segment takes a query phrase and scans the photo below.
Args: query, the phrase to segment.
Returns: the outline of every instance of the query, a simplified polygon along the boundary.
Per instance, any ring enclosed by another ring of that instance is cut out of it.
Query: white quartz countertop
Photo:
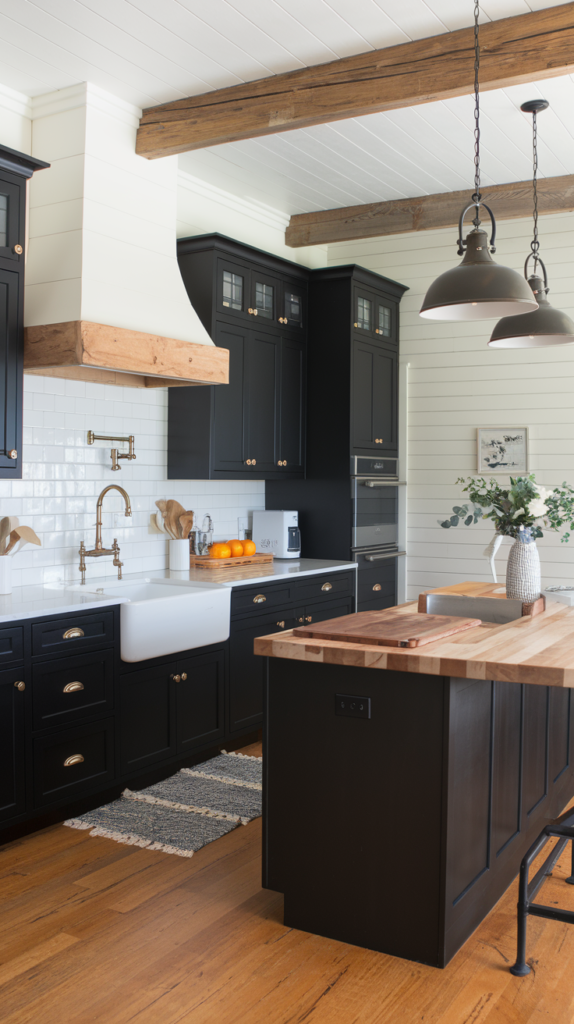
[[[89,580],[85,592],[72,588],[69,583],[38,585],[15,588],[11,595],[0,595],[0,623],[52,615],[83,612],[106,606],[124,603],[127,598],[110,594],[95,594],[91,591],[94,586],[104,587],[116,578],[109,576]],[[232,587],[281,581],[293,576],[301,577],[357,568],[357,563],[331,560],[305,559],[279,559],[264,567],[259,566],[225,570],[191,569],[187,571],[160,570],[127,574],[123,578],[126,582],[160,578],[181,585],[189,581]],[[72,585],[77,587],[79,580]]]

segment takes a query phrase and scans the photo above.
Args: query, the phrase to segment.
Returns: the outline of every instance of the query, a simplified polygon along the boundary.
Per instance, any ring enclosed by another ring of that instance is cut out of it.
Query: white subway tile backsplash
[[[124,503],[118,492],[109,492],[104,500],[103,537],[107,547],[118,537],[125,572],[151,571],[167,567],[168,547],[164,536],[150,532],[149,519],[158,498],[174,498],[195,511],[199,526],[207,512],[212,516],[216,538],[225,540],[238,533],[238,517],[249,517],[253,509],[264,508],[264,481],[207,481],[167,480],[167,390],[123,388],[26,374],[24,381],[23,479],[19,481],[0,481],[0,515],[18,515],[22,523],[32,526],[42,542],[42,549],[30,546],[16,554],[13,565],[13,585],[77,580],[80,541],[92,548],[94,540],[97,496],[106,485],[118,484],[127,490],[132,503],[132,519],[123,517]],[[87,446],[87,430],[105,434],[135,435],[136,461],[122,463],[121,473],[112,473],[110,454],[112,443],[100,442]],[[87,578],[116,575],[111,559],[88,560]]]

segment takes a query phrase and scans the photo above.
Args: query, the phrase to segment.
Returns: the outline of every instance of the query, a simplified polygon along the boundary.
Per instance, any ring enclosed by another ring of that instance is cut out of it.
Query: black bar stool
[[[517,961],[510,969],[511,974],[521,977],[529,974],[531,969],[525,962],[526,951],[527,919],[529,915],[551,919],[574,924],[574,911],[569,911],[538,904],[532,902],[547,876],[551,874],[555,864],[568,842],[572,840],[572,862],[571,875],[565,881],[574,886],[574,810],[571,808],[550,824],[546,826],[523,858],[520,869],[517,929]],[[531,865],[551,837],[557,837],[559,841],[548,856],[529,884],[529,871]]]

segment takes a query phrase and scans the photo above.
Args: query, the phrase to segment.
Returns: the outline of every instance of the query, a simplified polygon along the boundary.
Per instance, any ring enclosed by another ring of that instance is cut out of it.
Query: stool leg
[[[574,838],[571,844],[571,876],[564,880],[569,884],[574,885]]]
[[[528,975],[532,969],[526,963],[525,959],[526,951],[527,924],[528,914],[528,866],[525,862],[526,858],[522,862],[520,870],[519,897],[517,908],[517,956],[516,963],[509,969],[512,974],[516,976],[521,977]]]

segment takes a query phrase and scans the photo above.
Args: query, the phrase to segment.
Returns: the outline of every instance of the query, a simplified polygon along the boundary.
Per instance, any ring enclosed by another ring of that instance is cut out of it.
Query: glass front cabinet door
[[[280,303],[279,318],[279,323],[284,327],[299,330],[303,328],[304,324],[304,308],[306,297],[301,282],[293,281],[284,281],[282,291],[282,302]]]
[[[353,327],[356,335],[366,336],[387,343],[397,343],[396,321],[395,306],[391,301],[387,301],[379,295],[358,285],[353,290]]]

